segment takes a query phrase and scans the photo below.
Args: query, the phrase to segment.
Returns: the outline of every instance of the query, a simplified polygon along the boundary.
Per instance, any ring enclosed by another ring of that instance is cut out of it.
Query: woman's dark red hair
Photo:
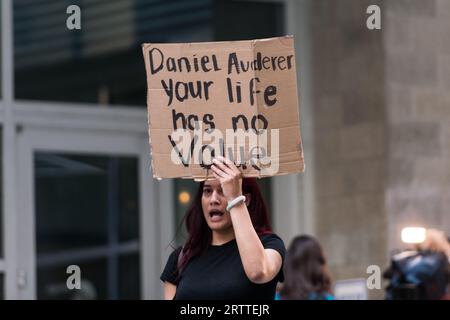
[[[183,247],[178,263],[179,275],[183,269],[192,258],[204,252],[211,243],[212,239],[212,232],[204,218],[202,206],[202,198],[204,182],[200,182],[197,192],[184,218],[186,228],[188,233],[188,237]],[[260,236],[273,233],[269,221],[269,215],[267,207],[265,203],[259,187],[255,178],[244,178],[242,184],[242,194],[251,194],[251,199],[248,208],[252,223],[258,235]]]

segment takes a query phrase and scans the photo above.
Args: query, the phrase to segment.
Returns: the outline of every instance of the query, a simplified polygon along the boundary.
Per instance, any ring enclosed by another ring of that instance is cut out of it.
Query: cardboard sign
[[[277,38],[244,41],[167,44],[143,44],[143,53],[146,67],[148,90],[148,118],[153,174],[154,178],[192,178],[201,180],[213,177],[210,167],[214,156],[221,155],[233,161],[246,177],[260,177],[304,172],[304,161],[299,121],[295,54],[293,36]]]

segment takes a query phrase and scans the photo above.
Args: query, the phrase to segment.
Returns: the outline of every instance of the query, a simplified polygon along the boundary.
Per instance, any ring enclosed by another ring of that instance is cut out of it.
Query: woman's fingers
[[[224,172],[226,174],[231,176],[235,176],[235,172],[225,164],[222,160],[218,159],[213,159],[213,161],[214,165]]]
[[[241,173],[234,163],[230,160],[227,158],[221,157],[223,156],[218,156],[218,159],[222,161],[236,174],[240,175]]]
[[[214,177],[221,182],[222,181],[222,177],[220,176],[213,170],[212,172]]]
[[[231,161],[222,157],[218,158],[214,158],[211,168],[215,177],[220,181],[222,187],[223,193],[228,200],[233,199],[242,194],[242,175],[238,170],[234,171],[233,167],[237,169]]]
[[[224,178],[226,178],[227,174],[220,169],[220,168],[213,164],[211,167],[211,168],[213,172],[213,174],[217,175],[220,179],[217,180],[220,180]]]

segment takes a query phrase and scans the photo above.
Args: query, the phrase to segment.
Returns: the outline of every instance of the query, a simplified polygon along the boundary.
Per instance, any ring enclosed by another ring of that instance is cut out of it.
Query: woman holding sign
[[[274,299],[277,282],[284,280],[282,268],[285,251],[283,240],[271,232],[267,209],[255,179],[242,179],[241,173],[231,161],[222,157],[215,158],[211,167],[215,180],[208,180],[200,183],[197,195],[185,217],[188,237],[183,247],[174,251],[170,256],[160,278],[164,283],[164,299]]]

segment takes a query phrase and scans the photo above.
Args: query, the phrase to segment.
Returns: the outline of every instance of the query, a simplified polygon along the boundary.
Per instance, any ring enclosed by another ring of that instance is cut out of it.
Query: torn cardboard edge
[[[201,181],[213,178],[208,169],[204,169],[194,168],[194,165],[189,165],[186,174],[173,176],[166,173],[157,171],[155,165],[155,158],[153,153],[152,134],[152,113],[153,103],[150,96],[152,86],[150,84],[155,81],[152,76],[149,67],[148,54],[151,47],[160,47],[177,48],[181,52],[183,48],[204,47],[206,54],[224,51],[231,53],[233,45],[239,48],[246,48],[250,45],[253,58],[256,59],[257,51],[257,44],[270,45],[272,41],[282,46],[288,51],[293,53],[295,62],[295,51],[292,34],[288,36],[260,39],[233,41],[211,42],[182,43],[178,44],[171,43],[167,44],[143,43],[142,46],[146,69],[147,89],[148,128],[150,149],[151,165],[154,178],[160,180],[167,178],[175,178],[192,179]],[[292,70],[294,79],[292,86],[295,87],[295,109],[291,117],[295,117],[298,130],[299,144],[297,148],[299,155],[297,160],[298,166],[292,170],[285,171],[282,169],[275,175],[284,175],[294,173],[304,172],[305,167],[302,140],[300,132],[298,96],[296,67]],[[262,100],[261,96],[257,96],[255,109],[252,114],[255,116],[261,113],[261,104]],[[244,177],[253,177],[260,178],[274,175],[262,175],[260,170],[258,173],[244,173]],[[262,71],[255,68],[251,71],[254,79]],[[256,129],[260,129],[259,121]],[[184,79],[183,74],[179,74],[182,79]],[[201,56],[202,52],[198,52],[198,56]],[[258,90],[257,83],[254,90]],[[284,142],[280,140],[280,145]],[[197,173],[202,171],[202,175]]]

